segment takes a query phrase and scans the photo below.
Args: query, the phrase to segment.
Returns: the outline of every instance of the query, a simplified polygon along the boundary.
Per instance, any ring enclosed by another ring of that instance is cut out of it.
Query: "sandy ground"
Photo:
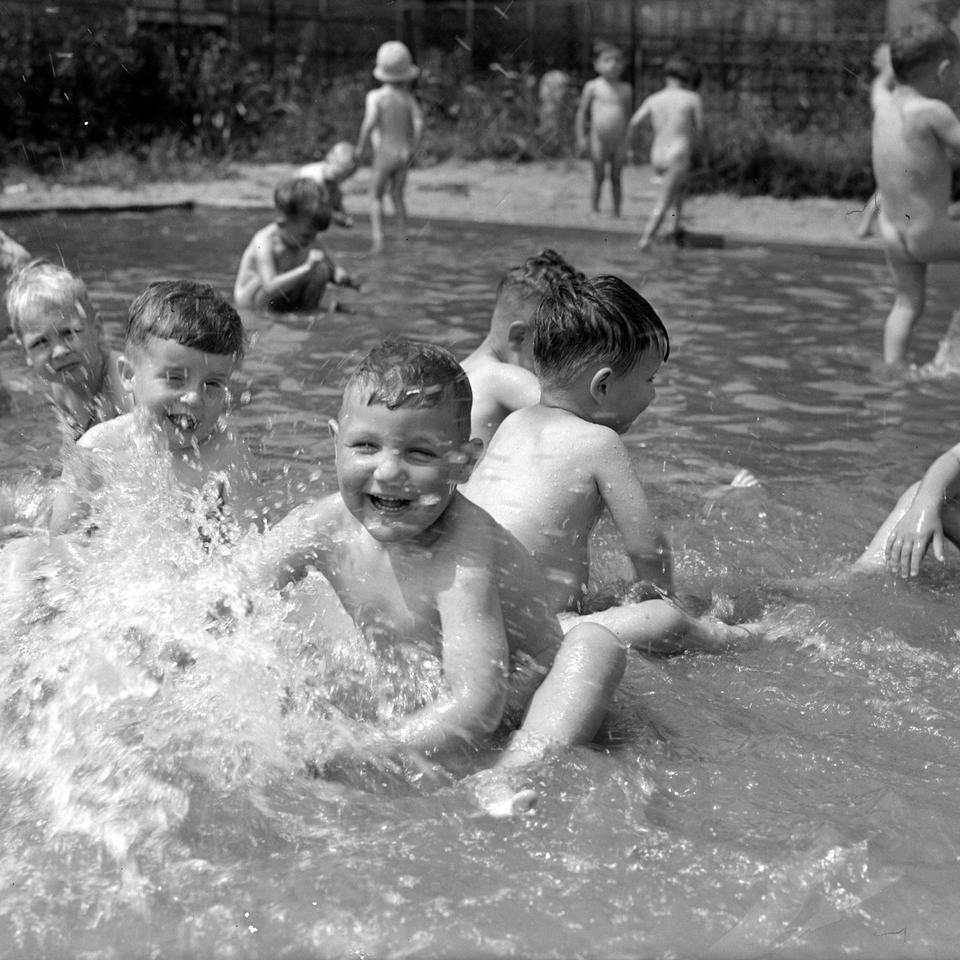
[[[570,227],[639,234],[657,192],[648,167],[633,167],[625,171],[623,217],[615,220],[609,213],[609,196],[605,192],[600,215],[589,211],[589,170],[586,161],[562,161],[521,164],[482,160],[474,163],[447,162],[431,168],[412,170],[408,186],[408,205],[412,219],[445,219]],[[720,194],[690,198],[685,211],[685,226],[694,233],[693,241],[712,245],[754,243],[840,247],[880,256],[877,240],[858,240],[854,234],[864,202],[859,200],[743,198]],[[53,183],[7,184],[0,195],[0,221],[23,211],[134,208],[191,203],[201,205],[270,207],[273,186],[295,169],[286,164],[238,164],[232,165],[226,178],[201,182],[143,184],[132,190],[100,186],[92,187],[63,186]],[[366,213],[368,170],[362,169],[344,185],[347,210],[361,217]]]

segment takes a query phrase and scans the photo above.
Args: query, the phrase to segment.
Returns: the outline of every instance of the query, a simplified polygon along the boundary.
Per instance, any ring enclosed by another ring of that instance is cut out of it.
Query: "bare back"
[[[387,84],[367,94],[360,136],[361,144],[369,137],[373,150],[373,166],[378,169],[392,169],[406,166],[410,161],[418,143],[422,127],[422,114],[418,103],[410,91],[398,86]]]
[[[873,164],[880,200],[879,224],[884,242],[892,256],[924,262],[943,259],[960,259],[960,225],[949,217],[952,170],[947,149],[960,149],[960,121],[945,102],[919,94],[912,87],[898,86],[889,96],[876,97],[872,140]]]
[[[664,173],[671,167],[690,164],[702,127],[702,102],[698,93],[684,88],[668,86],[647,98],[635,114],[631,122],[633,126],[648,117],[652,125],[654,137],[651,149],[651,164],[658,173]]]
[[[503,420],[514,411],[536,403],[540,394],[539,382],[533,373],[520,366],[500,360],[492,349],[481,346],[463,361],[462,365],[469,379],[473,395],[471,415],[471,436],[480,439],[487,445]]]
[[[520,540],[539,562],[550,586],[555,610],[571,609],[581,599],[589,577],[589,538],[605,504],[595,467],[623,443],[612,429],[584,421],[570,412],[538,404],[512,414],[501,424],[488,449],[463,490],[464,494],[491,514]]]

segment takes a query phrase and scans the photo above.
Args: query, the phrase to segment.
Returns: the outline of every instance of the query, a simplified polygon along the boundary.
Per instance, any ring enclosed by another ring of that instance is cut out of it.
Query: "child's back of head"
[[[901,82],[908,82],[927,69],[945,59],[955,59],[960,51],[960,41],[952,29],[941,21],[927,17],[905,24],[890,40],[890,62],[896,79]]]
[[[244,331],[241,319],[234,306],[210,285],[192,280],[166,280],[151,282],[132,303],[129,309],[125,340],[128,346],[142,346],[152,339],[169,340],[205,353],[231,356],[238,360],[242,358],[245,347]]]
[[[692,90],[698,89],[701,81],[701,70],[694,61],[685,55],[677,53],[671,56],[664,65],[664,76],[678,81],[684,86]]]
[[[531,310],[535,309],[544,295],[560,280],[581,276],[561,255],[551,248],[547,248],[528,258],[520,265],[508,270],[501,280],[497,292],[498,305],[505,300],[513,301],[513,306],[529,304]],[[511,322],[519,318],[511,311],[495,310],[493,321]]]
[[[465,371],[452,353],[438,345],[402,338],[390,337],[369,352],[360,362],[349,378],[344,389],[344,397],[351,391],[360,393],[366,405],[382,405],[392,410],[402,408],[427,408],[449,403],[464,440],[469,438],[472,391]]]
[[[669,338],[660,318],[648,301],[618,277],[606,275],[589,278],[579,275],[559,282],[544,296],[537,311],[533,333],[533,352],[536,373],[541,383],[560,386],[570,383],[583,369],[596,364],[608,365],[617,374],[625,373],[653,350],[664,363],[669,355]]]
[[[15,335],[21,339],[23,318],[29,313],[45,312],[67,314],[75,311],[81,318],[93,323],[96,316],[84,282],[64,267],[42,259],[34,259],[13,273],[8,284],[5,299],[6,308]]]
[[[287,179],[278,184],[274,192],[274,204],[277,211],[286,221],[300,221],[308,223],[318,232],[324,231],[329,227],[332,217],[332,208],[329,193],[323,184],[312,178],[302,177]]]
[[[358,162],[355,147],[351,142],[341,141],[334,144],[327,152],[324,157],[324,162],[328,178],[338,182],[344,180],[357,170]]]

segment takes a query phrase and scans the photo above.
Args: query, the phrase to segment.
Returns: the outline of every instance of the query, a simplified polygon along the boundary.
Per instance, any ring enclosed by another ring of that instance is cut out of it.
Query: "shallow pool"
[[[191,555],[167,531],[134,528],[94,546],[69,583],[30,616],[3,615],[0,757],[0,941],[3,957],[724,957],[954,957],[960,940],[960,644],[956,553],[912,585],[885,577],[851,583],[837,575],[863,547],[904,486],[957,437],[958,380],[890,381],[875,368],[890,291],[882,262],[764,249],[658,251],[640,261],[628,236],[435,223],[376,260],[365,257],[366,231],[331,233],[328,245],[367,280],[363,292],[343,294],[346,311],[317,317],[249,318],[253,344],[242,376],[248,393],[235,413],[282,508],[329,489],[334,479],[325,422],[335,411],[344,368],[390,330],[430,339],[465,355],[483,336],[501,272],[544,246],[555,246],[586,273],[614,272],[638,286],[664,317],[673,345],[654,403],[626,437],[676,553],[678,590],[698,609],[718,598],[748,616],[769,614],[781,636],[725,656],[683,656],[629,671],[616,713],[623,740],[608,752],[579,750],[539,771],[542,800],[535,816],[505,823],[480,817],[461,784],[427,788],[402,771],[358,771],[347,786],[305,778],[302,758],[338,738],[364,738],[364,716],[404,704],[402,683],[363,648],[314,581],[285,601],[269,596],[251,623],[225,636],[204,629],[208,600],[222,592],[227,560]],[[63,259],[87,279],[115,343],[127,302],[149,279],[191,274],[229,291],[239,253],[265,211],[202,211],[31,217],[4,226],[35,253]],[[0,378],[12,391],[11,410],[0,421],[0,480],[27,498],[55,450],[53,425],[7,343],[0,350]],[[960,277],[934,270],[927,319],[914,346],[928,360],[960,294]],[[596,539],[598,568],[611,579],[622,570],[615,538],[602,528]],[[760,477],[760,489],[722,490],[741,466]],[[172,669],[178,650],[189,651],[192,667]],[[143,509],[165,510],[160,492]]]

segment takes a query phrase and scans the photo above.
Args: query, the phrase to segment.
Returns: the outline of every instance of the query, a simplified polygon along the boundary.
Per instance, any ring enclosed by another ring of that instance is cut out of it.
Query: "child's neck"
[[[594,415],[595,403],[589,393],[575,388],[560,388],[541,385],[540,406],[567,412],[586,422],[595,423]]]

